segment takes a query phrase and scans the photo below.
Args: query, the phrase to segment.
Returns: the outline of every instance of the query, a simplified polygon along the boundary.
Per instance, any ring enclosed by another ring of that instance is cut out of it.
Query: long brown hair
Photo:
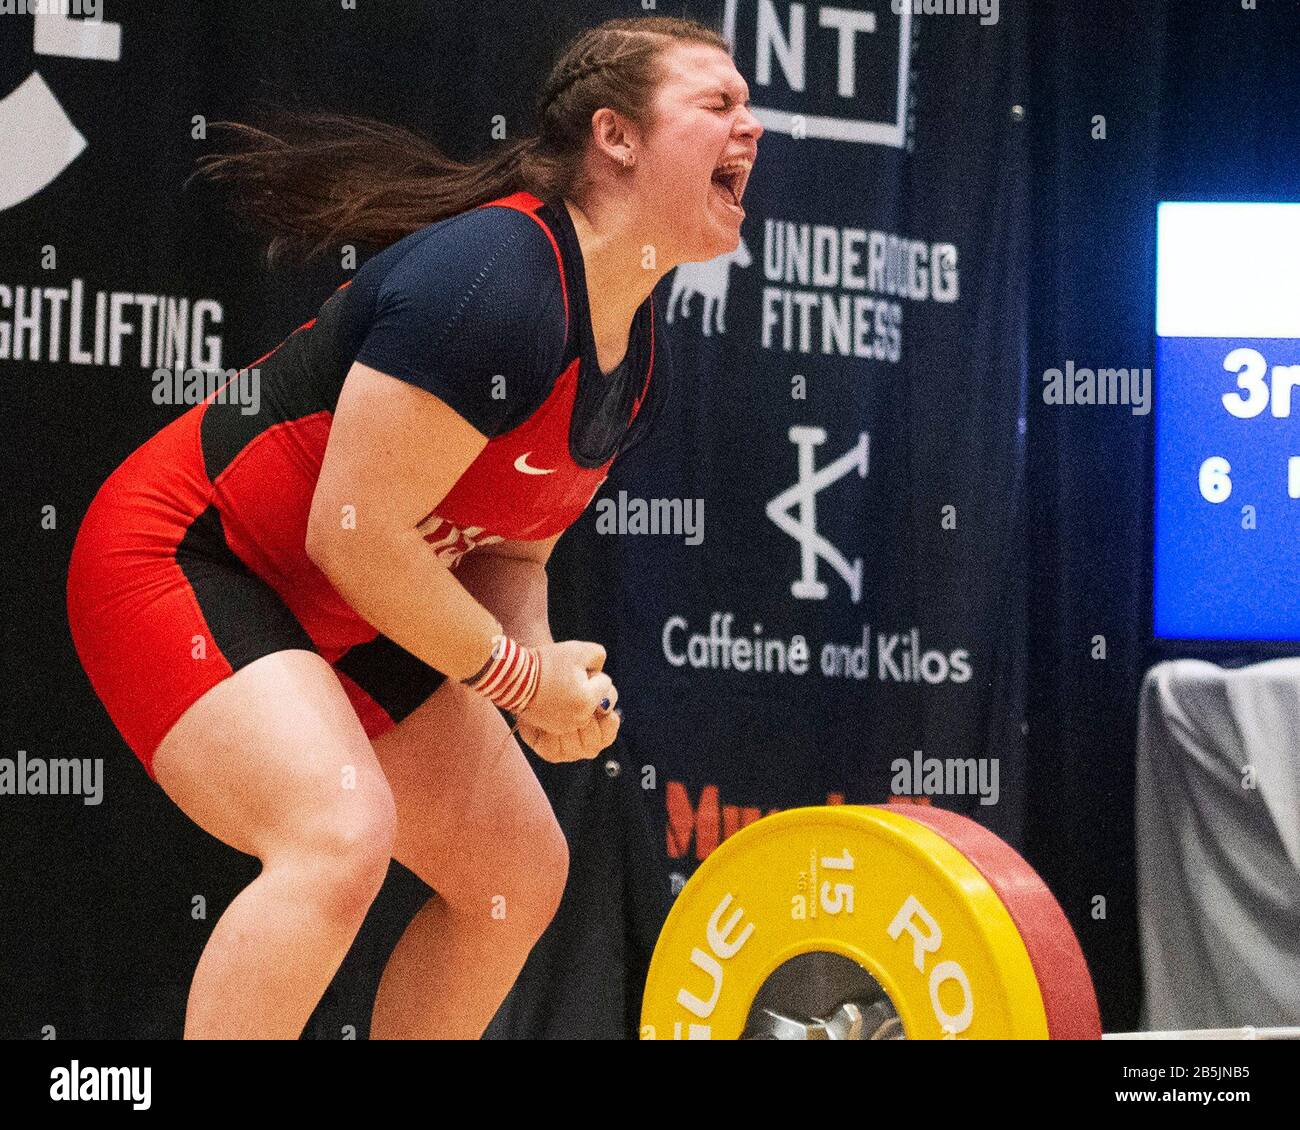
[[[361,116],[320,112],[274,113],[260,126],[225,121],[212,124],[233,132],[243,148],[200,157],[198,174],[231,187],[235,209],[269,231],[268,261],[305,261],[344,241],[381,248],[424,226],[521,189],[550,200],[574,195],[596,110],[606,106],[648,130],[651,104],[660,77],[656,58],[673,40],[697,42],[729,50],[726,40],[711,28],[689,19],[649,16],[611,19],[582,34],[564,51],[540,90],[536,105],[538,133],[497,144],[496,148],[468,164],[453,160],[419,132]]]

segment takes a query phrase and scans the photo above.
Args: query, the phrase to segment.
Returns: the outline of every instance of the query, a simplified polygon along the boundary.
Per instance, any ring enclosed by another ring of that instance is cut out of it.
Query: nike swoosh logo
[[[531,466],[527,463],[527,458],[532,452],[525,452],[515,459],[514,464],[515,469],[521,473],[533,475],[541,475],[554,473],[554,468],[548,469],[538,468]]]

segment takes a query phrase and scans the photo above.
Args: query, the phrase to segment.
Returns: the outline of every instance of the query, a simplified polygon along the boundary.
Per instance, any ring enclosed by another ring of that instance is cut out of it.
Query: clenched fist
[[[618,733],[621,720],[620,714],[612,708],[607,712],[599,712],[577,729],[565,734],[549,733],[520,720],[517,734],[543,760],[553,763],[569,762],[594,758],[613,743]]]

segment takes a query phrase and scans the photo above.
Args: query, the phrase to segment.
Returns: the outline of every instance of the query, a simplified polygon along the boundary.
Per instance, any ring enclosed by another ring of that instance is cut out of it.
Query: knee
[[[359,926],[385,879],[393,852],[396,833],[396,814],[391,795],[385,790],[375,790],[374,795],[352,797],[315,812],[291,852],[294,862],[302,872],[308,875],[321,907],[328,917],[342,924]]]
[[[494,913],[499,912],[533,942],[545,932],[558,910],[567,884],[569,868],[569,850],[564,834],[553,818],[529,837],[527,853],[514,861],[515,865],[509,874],[499,874],[501,891],[494,899]]]

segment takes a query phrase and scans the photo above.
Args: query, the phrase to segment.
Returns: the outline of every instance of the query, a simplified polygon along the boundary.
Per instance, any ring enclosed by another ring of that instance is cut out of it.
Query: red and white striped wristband
[[[493,636],[493,650],[483,669],[475,675],[463,681],[469,688],[484,696],[501,708],[515,714],[520,713],[532,699],[538,683],[540,664],[535,649],[523,646],[504,634]]]

